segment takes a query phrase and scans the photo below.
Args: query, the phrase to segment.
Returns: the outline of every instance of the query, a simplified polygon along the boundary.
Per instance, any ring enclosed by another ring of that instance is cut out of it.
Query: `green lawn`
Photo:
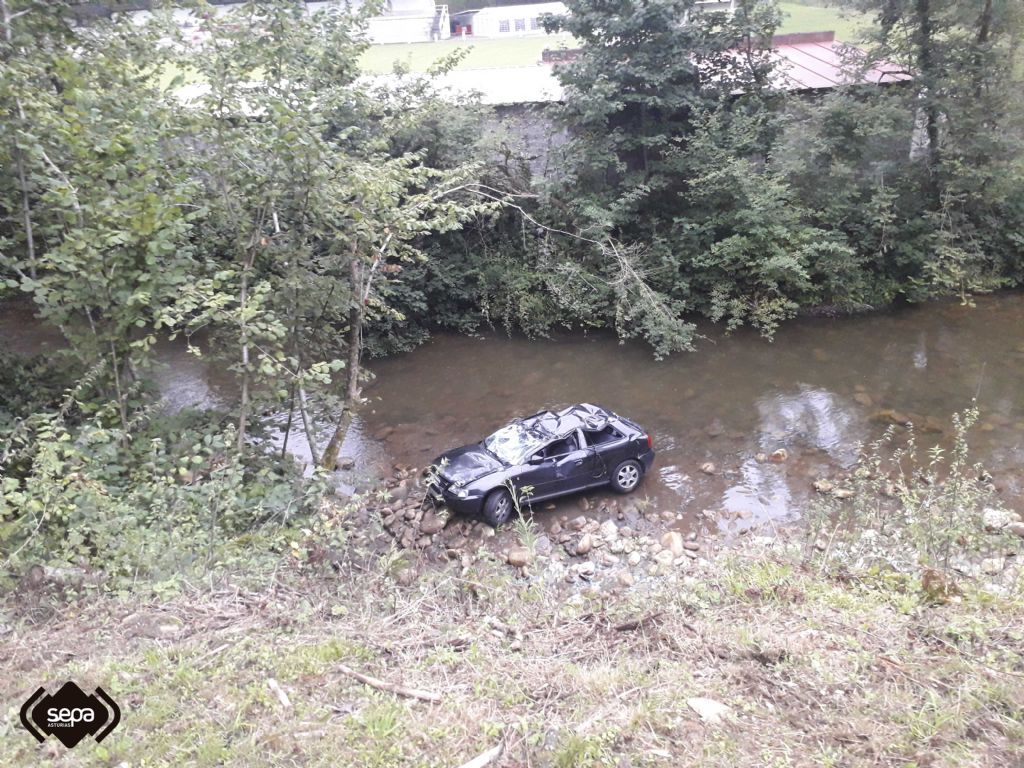
[[[383,73],[391,70],[395,62],[403,62],[413,71],[424,71],[437,60],[453,52],[465,49],[469,51],[458,65],[457,69],[471,69],[528,66],[538,62],[544,48],[571,47],[573,39],[568,35],[497,39],[453,40],[428,43],[393,44],[372,46],[364,55],[361,63],[364,70],[371,73]],[[818,7],[792,3],[780,3],[786,17],[779,32],[802,32],[834,30],[838,39],[849,42],[857,42],[859,29],[869,20],[863,14],[853,14],[834,8]]]
[[[836,38],[844,42],[855,43],[861,39],[862,31],[870,22],[870,17],[866,15],[830,7],[819,7],[794,3],[780,3],[780,7],[785,15],[785,19],[779,31],[783,33],[796,32],[812,32],[832,30],[836,32]]]

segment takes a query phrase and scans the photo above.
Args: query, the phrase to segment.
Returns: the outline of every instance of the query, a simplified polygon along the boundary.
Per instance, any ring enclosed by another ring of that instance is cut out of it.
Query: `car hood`
[[[442,461],[446,462],[441,471],[441,476],[447,480],[462,485],[469,483],[503,467],[502,463],[493,456],[485,451],[478,443],[451,450],[441,455],[434,463],[439,466]]]

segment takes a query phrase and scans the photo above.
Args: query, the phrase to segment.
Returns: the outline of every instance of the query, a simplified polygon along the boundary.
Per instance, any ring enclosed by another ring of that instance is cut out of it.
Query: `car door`
[[[627,457],[628,440],[620,432],[609,424],[600,430],[586,431],[582,433],[589,452],[590,469],[589,476],[592,482],[596,483],[608,480],[611,470],[622,460]]]
[[[528,499],[539,499],[547,496],[555,483],[556,477],[556,462],[553,455],[548,455],[548,450],[553,443],[535,452],[533,456],[527,458],[527,462],[517,474],[513,481],[517,494],[522,495],[522,489],[531,488]]]
[[[554,479],[547,491],[546,495],[552,495],[570,493],[586,487],[590,484],[590,476],[592,468],[592,456],[583,443],[581,434],[578,430],[552,446],[551,457],[554,461]]]

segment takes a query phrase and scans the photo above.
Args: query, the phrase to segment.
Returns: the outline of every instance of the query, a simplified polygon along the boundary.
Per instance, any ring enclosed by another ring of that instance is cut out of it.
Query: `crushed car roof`
[[[569,434],[579,428],[590,430],[596,430],[601,429],[607,424],[611,414],[603,408],[590,404],[583,403],[568,407],[558,412],[544,411],[525,418],[521,420],[529,431],[551,437],[562,437]]]

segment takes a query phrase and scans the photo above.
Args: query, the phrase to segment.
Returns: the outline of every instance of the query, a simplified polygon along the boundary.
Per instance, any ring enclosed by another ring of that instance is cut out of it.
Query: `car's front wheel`
[[[507,489],[502,488],[491,492],[486,498],[482,509],[484,520],[493,527],[497,527],[508,522],[512,519],[514,512],[514,505],[511,495]]]
[[[643,466],[637,461],[632,459],[628,459],[617,465],[613,471],[611,477],[611,486],[616,492],[623,493],[628,493],[634,490],[639,483],[643,475]]]

